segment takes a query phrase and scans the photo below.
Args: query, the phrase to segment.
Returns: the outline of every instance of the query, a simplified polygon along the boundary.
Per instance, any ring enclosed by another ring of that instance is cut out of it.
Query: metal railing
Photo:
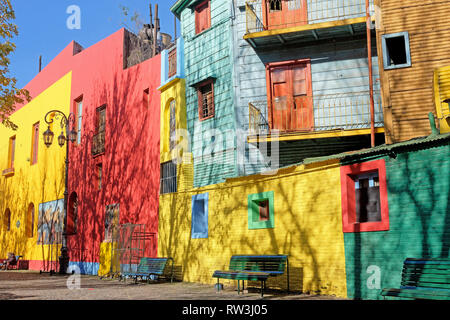
[[[268,134],[272,130],[276,129],[282,133],[291,132],[314,132],[332,130],[338,130],[369,129],[371,124],[370,103],[370,93],[365,91],[363,92],[341,93],[336,94],[318,95],[306,98],[304,105],[309,105],[313,108],[302,110],[293,106],[294,102],[288,99],[282,103],[278,102],[258,101],[249,103],[249,134]],[[374,101],[375,111],[374,116],[375,127],[383,127],[384,123],[380,91],[374,91]],[[306,99],[311,99],[308,104]]]
[[[366,15],[366,0],[248,0],[246,3],[246,30],[247,34],[265,30],[286,28],[299,25],[312,24],[331,21],[362,17]],[[373,0],[370,0],[371,7],[369,11],[374,12],[373,7]],[[273,15],[277,13],[277,9],[280,14],[280,18]],[[271,4],[276,10],[271,10]]]
[[[92,149],[91,147],[92,155],[94,156],[99,155],[105,152],[105,132],[103,131],[93,136],[92,143]]]

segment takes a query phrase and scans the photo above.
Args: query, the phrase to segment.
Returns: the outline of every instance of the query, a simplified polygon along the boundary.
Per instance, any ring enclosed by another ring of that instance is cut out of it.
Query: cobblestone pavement
[[[104,279],[94,276],[81,275],[79,289],[71,277],[65,276],[42,274],[38,272],[8,271],[0,271],[0,300],[243,300],[261,300],[259,288],[251,288],[239,296],[235,288],[227,287],[219,292],[215,290],[214,285],[207,285],[195,283],[178,282],[170,283],[165,282],[143,283],[134,284],[131,280],[125,283],[117,280]],[[289,294],[285,292],[266,290],[263,300],[343,300],[332,296],[317,296],[293,293]],[[68,288],[68,279],[70,285],[77,287],[72,290]]]

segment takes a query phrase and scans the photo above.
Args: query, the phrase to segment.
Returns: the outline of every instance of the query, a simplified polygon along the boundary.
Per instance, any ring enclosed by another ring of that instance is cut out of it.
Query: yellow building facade
[[[0,243],[0,258],[6,258],[8,251],[23,256],[22,260],[27,260],[38,268],[42,261],[56,260],[59,255],[60,244],[56,245],[38,245],[39,205],[64,198],[64,171],[65,149],[59,146],[56,139],[60,132],[59,122],[52,125],[52,130],[55,135],[54,144],[47,149],[43,140],[43,132],[49,128],[44,119],[47,112],[56,109],[61,111],[68,115],[70,111],[71,77],[71,71],[37,96],[32,99],[33,100],[10,116],[10,118],[19,128],[15,131],[0,125],[0,162],[2,174],[0,178],[0,212],[1,216]]]
[[[289,255],[289,287],[291,291],[311,292],[342,297],[347,297],[344,244],[342,227],[340,180],[339,162],[328,162],[318,165],[298,166],[280,169],[275,175],[258,175],[229,179],[224,183],[160,196],[160,210],[158,240],[158,255],[162,257],[168,256],[174,258],[177,274],[183,281],[213,284],[218,280],[211,276],[215,270],[227,270],[231,256],[239,254],[264,255],[284,254]],[[252,229],[249,212],[250,195],[268,193],[273,194],[273,227]],[[193,198],[207,194],[207,236],[203,238],[193,238]],[[268,279],[267,286],[287,290],[287,276]],[[225,285],[236,285],[236,281],[222,280]]]

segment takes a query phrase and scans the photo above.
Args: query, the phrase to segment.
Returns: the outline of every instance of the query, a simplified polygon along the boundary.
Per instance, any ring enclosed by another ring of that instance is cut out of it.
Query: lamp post
[[[45,145],[49,148],[53,142],[54,134],[51,129],[51,125],[55,120],[60,122],[62,132],[58,137],[58,144],[62,147],[66,144],[65,171],[65,179],[64,202],[64,222],[62,242],[61,255],[59,258],[59,262],[60,268],[59,273],[64,275],[67,271],[69,262],[67,243],[67,217],[68,195],[68,178],[69,156],[69,141],[73,143],[76,141],[77,133],[75,130],[70,130],[70,123],[75,123],[75,115],[71,112],[68,117],[62,112],[58,110],[52,110],[47,113],[45,117],[45,121],[48,125],[48,129],[43,133]]]

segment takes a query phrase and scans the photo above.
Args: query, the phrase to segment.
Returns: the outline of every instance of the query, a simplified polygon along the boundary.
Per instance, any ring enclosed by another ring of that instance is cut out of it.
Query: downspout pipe
[[[437,135],[439,134],[439,130],[437,129],[434,115],[431,111],[428,115],[430,124],[431,132],[432,135]]]
[[[371,24],[370,7],[369,0],[366,0],[366,18],[367,38],[368,56],[369,78],[370,102],[370,115],[371,121],[370,119],[371,133],[371,148],[375,147],[375,133],[374,100],[373,78],[372,55],[371,31]]]

